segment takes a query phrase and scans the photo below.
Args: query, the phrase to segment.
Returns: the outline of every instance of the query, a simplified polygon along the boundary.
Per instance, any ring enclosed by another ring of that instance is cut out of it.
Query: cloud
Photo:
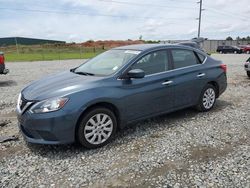
[[[95,40],[102,39],[138,39],[141,34],[144,39],[157,40],[180,39],[188,39],[196,36],[197,33],[198,23],[196,19],[198,15],[198,4],[194,1],[166,1],[158,0],[148,3],[142,0],[136,1],[137,4],[145,4],[140,6],[98,0],[60,0],[54,1],[46,0],[40,1],[26,0],[25,3],[21,0],[9,0],[1,2],[1,8],[10,8],[8,9],[1,9],[0,14],[1,28],[0,33],[0,37],[13,36],[19,36],[43,38],[81,42],[91,39]],[[249,23],[247,15],[250,9],[249,0],[239,0],[236,7],[235,0],[220,0],[216,1],[204,1],[204,8],[206,9],[202,14],[202,36],[209,38],[225,38],[230,35],[234,37],[242,34],[242,31],[249,31]],[[136,3],[131,0],[121,0],[127,2]],[[40,12],[36,11],[26,11],[29,10],[41,10]],[[151,6],[146,4],[154,4]]]

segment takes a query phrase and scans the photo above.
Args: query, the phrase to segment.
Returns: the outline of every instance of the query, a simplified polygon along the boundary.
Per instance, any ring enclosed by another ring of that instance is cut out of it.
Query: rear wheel
[[[110,110],[106,108],[102,107],[98,107],[91,110],[85,114],[80,123],[77,133],[78,140],[82,146],[89,148],[97,148],[105,145],[111,140],[115,133],[117,128],[117,123],[116,118],[113,112]]]
[[[247,74],[250,79],[250,71],[247,71]]]
[[[237,54],[237,51],[234,51],[234,54]]]
[[[248,54],[250,53],[250,51],[245,52]]]
[[[213,108],[214,105],[216,101],[216,91],[217,93],[216,89],[213,85],[209,84],[207,84],[202,91],[199,101],[199,102],[196,107],[197,109],[198,110],[203,112],[208,111]]]

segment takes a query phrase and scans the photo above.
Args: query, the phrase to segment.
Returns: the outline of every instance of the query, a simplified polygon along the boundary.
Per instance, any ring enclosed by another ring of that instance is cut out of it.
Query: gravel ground
[[[0,136],[18,135],[19,140],[7,142],[0,144],[0,187],[122,187],[242,187],[250,187],[250,110],[249,106],[250,96],[250,82],[243,68],[243,62],[247,59],[247,55],[218,55],[214,58],[223,60],[228,66],[228,89],[218,100],[213,110],[206,113],[199,113],[192,109],[183,110],[137,123],[118,132],[113,142],[102,148],[94,150],[88,150],[75,145],[55,146],[32,145],[24,142],[18,130],[14,111],[18,94],[22,88],[30,82],[48,74],[71,68],[81,63],[82,60],[39,62],[7,63],[11,73],[5,76],[0,76],[0,126]]]

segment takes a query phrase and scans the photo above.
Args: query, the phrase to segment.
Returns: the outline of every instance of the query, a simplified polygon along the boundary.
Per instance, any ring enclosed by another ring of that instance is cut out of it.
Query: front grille
[[[21,98],[20,105],[20,109],[23,110],[23,109],[27,103],[28,101],[25,99],[24,99],[23,95]]]
[[[26,100],[22,95],[20,101],[19,105],[20,111],[23,113],[30,108],[33,103],[34,105],[33,101]]]

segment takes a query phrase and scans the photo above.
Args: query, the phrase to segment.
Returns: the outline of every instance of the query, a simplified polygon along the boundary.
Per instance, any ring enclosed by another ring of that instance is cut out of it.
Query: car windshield
[[[74,70],[74,72],[78,74],[91,75],[98,75],[105,76],[110,75],[114,73],[125,64],[134,57],[138,55],[141,51],[129,50],[121,50],[115,49],[117,50],[110,50],[103,53],[91,59]]]

